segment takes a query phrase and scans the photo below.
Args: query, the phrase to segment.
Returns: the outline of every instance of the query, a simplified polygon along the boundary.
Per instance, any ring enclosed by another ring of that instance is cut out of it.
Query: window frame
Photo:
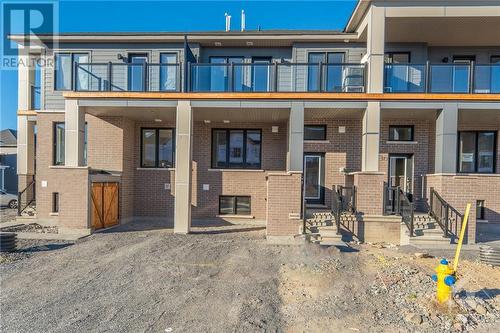
[[[498,155],[497,157],[498,143],[498,131],[494,130],[481,130],[477,131],[471,130],[466,130],[462,131],[457,131],[457,150],[456,167],[457,173],[464,174],[497,174],[497,161]],[[492,172],[478,172],[478,165],[479,161],[478,157],[479,139],[479,133],[493,133],[494,137],[493,148],[493,159]],[[461,137],[462,133],[475,133],[474,160],[474,171],[470,172],[460,171],[460,145]]]
[[[57,162],[57,148],[56,150],[57,144],[57,128],[60,124],[64,125],[63,131],[63,135],[62,136],[64,141],[64,145],[66,144],[65,141],[65,122],[63,121],[54,121],[53,124],[52,148],[53,152],[52,165],[58,166],[62,166],[65,165],[65,153],[64,155],[64,159],[61,164]]]
[[[52,209],[51,213],[59,213],[60,203],[60,197],[59,192],[52,192]]]
[[[179,74],[180,76],[179,67],[179,56],[178,52],[169,52],[167,51],[163,52],[163,51],[159,53],[159,76],[158,74],[159,80],[159,91],[166,92],[175,92],[179,90],[178,86],[180,81]],[[162,75],[163,71],[162,70],[162,65],[164,64],[168,64],[168,66],[163,66],[168,69],[172,64],[170,63],[166,63],[162,62],[162,55],[174,55],[175,57],[175,67],[174,65],[175,71],[175,88],[173,89],[162,89],[162,84],[163,80]]]
[[[389,125],[388,140],[388,141],[395,142],[414,142],[415,140],[415,126],[413,125]],[[411,130],[411,136],[409,140],[397,140],[393,138],[391,138],[391,130],[395,128],[410,128]]]
[[[176,139],[175,128],[171,127],[141,127],[140,132],[140,168],[159,169],[164,169],[175,168],[175,157]],[[159,134],[160,130],[172,130],[172,166],[168,167],[163,167],[159,166]],[[155,166],[143,166],[143,130],[155,130]]]
[[[263,158],[262,154],[263,138],[262,129],[246,128],[212,128],[211,136],[210,163],[210,167],[213,169],[243,169],[258,170],[262,169],[262,162]],[[235,166],[231,166],[229,161],[230,147],[230,131],[243,131],[243,161],[241,165]],[[247,135],[248,131],[258,131],[260,135],[259,159],[259,165],[255,167],[247,164]],[[214,131],[226,131],[226,158],[224,166],[216,166],[214,163]]]
[[[76,54],[83,55],[87,55],[89,64],[91,61],[91,56],[90,52],[85,51],[81,51],[71,52],[61,51],[63,52],[55,52],[53,58],[54,58],[53,81],[53,90],[56,91],[70,91],[74,90],[75,84],[75,78],[74,67],[75,69],[74,61],[74,57]],[[57,62],[56,60],[58,55],[69,55],[71,59],[71,67],[70,71],[71,81],[71,85],[69,89],[58,89],[57,86]]]
[[[320,125],[312,124],[305,124],[304,127],[304,141],[326,141],[327,139],[327,125],[325,124],[318,124]],[[324,135],[322,139],[308,139],[305,137],[306,131],[306,127],[323,128],[324,132]]]
[[[251,197],[250,195],[219,195],[218,206],[218,215],[223,215],[225,216],[230,215],[247,216],[251,215],[252,210]],[[238,205],[238,199],[241,198],[248,198],[249,200],[249,208],[250,214],[239,214],[237,209]],[[221,210],[221,199],[223,198],[232,198],[233,200],[233,209],[231,213],[222,213]]]

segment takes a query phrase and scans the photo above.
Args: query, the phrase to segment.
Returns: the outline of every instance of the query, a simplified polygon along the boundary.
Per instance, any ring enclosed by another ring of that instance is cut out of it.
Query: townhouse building
[[[372,1],[360,1],[343,31],[237,31],[184,33],[64,33],[37,37],[44,43],[20,49],[20,60],[43,60],[44,66],[19,68],[18,138],[19,214],[36,201],[36,220],[58,224],[60,232],[87,232],[134,220],[155,219],[181,233],[189,233],[193,220],[247,218],[264,222],[269,240],[290,239],[304,233],[312,240],[325,241],[342,232],[366,241],[407,242],[450,242],[459,230],[466,203],[473,203],[466,241],[475,243],[478,223],[500,224],[500,4],[496,1]],[[27,47],[24,35],[11,35],[9,39]]]

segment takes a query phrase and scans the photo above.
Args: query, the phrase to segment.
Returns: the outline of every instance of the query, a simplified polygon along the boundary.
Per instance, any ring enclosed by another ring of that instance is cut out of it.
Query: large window
[[[219,196],[219,215],[251,215],[251,200],[250,196]]]
[[[77,66],[77,72],[74,73],[75,70],[74,63],[89,63],[89,57],[87,53],[57,53],[55,56],[55,90],[72,90],[72,78],[75,78],[75,88],[78,90],[88,90],[88,70],[86,70],[80,66]]]
[[[459,132],[458,163],[458,171],[465,173],[495,173],[496,155],[496,132],[490,131],[465,131]]]
[[[398,125],[393,125],[389,126],[389,141],[413,141],[414,139],[414,126],[410,125],[406,125],[402,126]]]
[[[410,56],[411,56],[410,52],[386,52],[384,56],[384,61],[385,63],[398,64],[406,64],[410,63]]]
[[[55,122],[53,130],[53,165],[65,165],[65,122]],[[88,134],[87,123],[85,123],[84,138],[84,159],[83,164],[87,166],[87,142]]]
[[[212,168],[248,168],[259,169],[261,166],[261,130],[225,129],[214,129],[212,135]]]
[[[326,140],[326,132],[327,126],[325,125],[305,125],[304,128],[304,140],[318,140],[323,141],[321,140]]]
[[[318,91],[321,89],[328,91],[338,91],[338,86],[342,87],[342,72],[343,70],[341,65],[344,61],[344,52],[312,52],[308,54],[308,91]],[[330,64],[326,66],[326,69],[320,69],[319,65],[320,63],[325,64]],[[332,64],[339,64],[337,66]],[[326,80],[324,77],[321,76],[326,76]]]
[[[150,168],[169,168],[174,167],[174,129],[156,128],[143,128],[141,131],[141,167]]]

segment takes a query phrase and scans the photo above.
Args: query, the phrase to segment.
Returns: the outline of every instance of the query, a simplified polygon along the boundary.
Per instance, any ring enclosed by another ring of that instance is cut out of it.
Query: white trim
[[[322,144],[326,144],[330,143],[330,140],[304,140],[304,143],[313,143]]]
[[[389,140],[385,142],[387,143],[385,144],[398,144],[411,145],[418,144],[418,141],[399,141],[393,140]]]
[[[218,218],[233,218],[250,219],[255,219],[255,216],[251,215],[246,215],[228,214],[224,214],[220,215],[220,214],[215,216]]]
[[[141,170],[156,171],[174,171],[177,169],[173,168],[149,168],[141,167],[137,167],[136,170],[140,170],[143,171]]]
[[[224,169],[214,169],[210,168],[206,170],[210,172],[265,172],[265,170],[263,169],[234,169],[230,168]]]

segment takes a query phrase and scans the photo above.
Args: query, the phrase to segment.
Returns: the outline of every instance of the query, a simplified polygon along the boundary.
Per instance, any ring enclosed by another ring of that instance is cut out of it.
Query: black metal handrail
[[[400,186],[390,186],[386,183],[384,183],[384,196],[383,200],[384,204],[384,214],[389,215],[400,215],[403,221],[407,227],[409,232],[410,237],[415,237],[414,228],[414,206],[406,194],[401,188]]]
[[[347,186],[338,185],[332,187],[332,212],[334,216],[337,230],[337,234],[340,234],[340,229],[341,219],[342,213],[347,212],[355,214],[356,210],[356,187],[354,186],[347,187]]]
[[[35,194],[36,186],[36,182],[34,178],[22,191],[18,192],[17,203],[17,216],[21,216],[22,212],[36,200],[36,192]],[[25,197],[24,201],[23,199],[23,194]]]
[[[455,237],[458,235],[459,227],[462,221],[463,215],[460,213],[445,200],[440,196],[438,192],[431,187],[430,190],[430,199],[429,214],[436,221],[443,231],[445,237]]]

